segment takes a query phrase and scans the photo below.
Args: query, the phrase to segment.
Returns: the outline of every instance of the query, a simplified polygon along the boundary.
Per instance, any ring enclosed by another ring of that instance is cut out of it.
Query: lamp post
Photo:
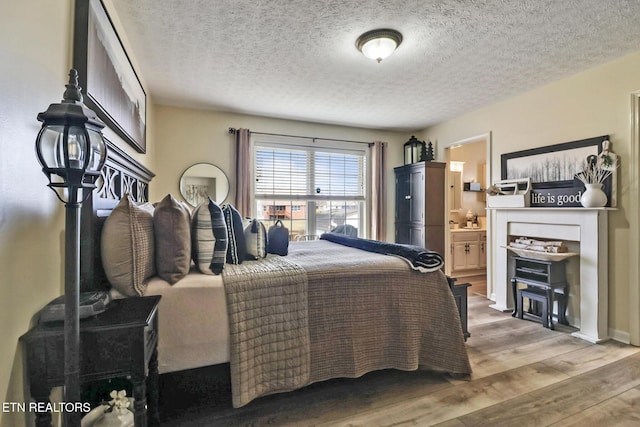
[[[80,402],[80,360],[79,305],[80,263],[80,210],[82,203],[91,193],[96,186],[95,182],[105,162],[107,149],[101,132],[105,125],[94,112],[83,104],[81,90],[78,84],[78,75],[76,69],[70,69],[68,82],[61,103],[51,104],[47,110],[38,114],[37,119],[43,123],[35,144],[37,156],[43,171],[49,180],[48,185],[65,205],[65,291],[64,344],[65,348],[64,363],[64,402]],[[64,413],[64,423],[66,427],[80,426],[80,413],[76,411]]]

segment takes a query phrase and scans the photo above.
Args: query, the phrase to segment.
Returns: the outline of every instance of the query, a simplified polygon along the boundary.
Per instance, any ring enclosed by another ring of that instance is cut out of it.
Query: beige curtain
[[[375,240],[386,240],[386,175],[385,171],[386,167],[386,143],[377,141],[369,146],[372,169],[372,197],[371,204],[372,208],[371,223],[371,238]]]
[[[251,216],[252,204],[252,177],[253,173],[252,154],[249,129],[237,129],[235,132],[235,144],[236,164],[235,181],[236,185],[235,202],[235,207],[243,217],[247,216]]]

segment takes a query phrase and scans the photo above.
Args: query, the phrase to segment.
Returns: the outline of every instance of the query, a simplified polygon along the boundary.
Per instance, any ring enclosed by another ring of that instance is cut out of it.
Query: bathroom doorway
[[[445,259],[445,270],[448,275],[458,279],[459,283],[471,283],[470,293],[480,295],[489,298],[490,294],[487,285],[488,250],[487,239],[488,224],[486,206],[486,190],[489,180],[487,165],[487,155],[490,135],[486,134],[455,143],[445,149],[448,167],[447,180],[448,211],[449,231],[447,240],[449,252]]]

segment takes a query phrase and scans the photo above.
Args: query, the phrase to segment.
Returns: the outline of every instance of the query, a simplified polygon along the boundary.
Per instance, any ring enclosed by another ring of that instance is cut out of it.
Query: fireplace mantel
[[[508,236],[517,235],[579,242],[580,254],[579,280],[580,294],[579,310],[580,320],[579,330],[572,335],[594,343],[608,340],[608,212],[612,208],[491,208],[495,213],[495,265],[492,279],[495,291],[495,304],[491,307],[503,311],[513,310],[513,298],[510,291],[510,279],[513,272],[509,272],[508,253]]]

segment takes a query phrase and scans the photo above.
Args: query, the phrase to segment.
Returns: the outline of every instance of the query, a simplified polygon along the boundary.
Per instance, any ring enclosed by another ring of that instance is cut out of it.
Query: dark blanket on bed
[[[348,236],[343,234],[333,233],[325,233],[320,236],[320,239],[371,252],[387,255],[392,255],[402,258],[408,262],[413,269],[423,272],[430,272],[438,270],[444,265],[444,261],[441,255],[436,252],[417,246],[404,244],[391,243]]]

